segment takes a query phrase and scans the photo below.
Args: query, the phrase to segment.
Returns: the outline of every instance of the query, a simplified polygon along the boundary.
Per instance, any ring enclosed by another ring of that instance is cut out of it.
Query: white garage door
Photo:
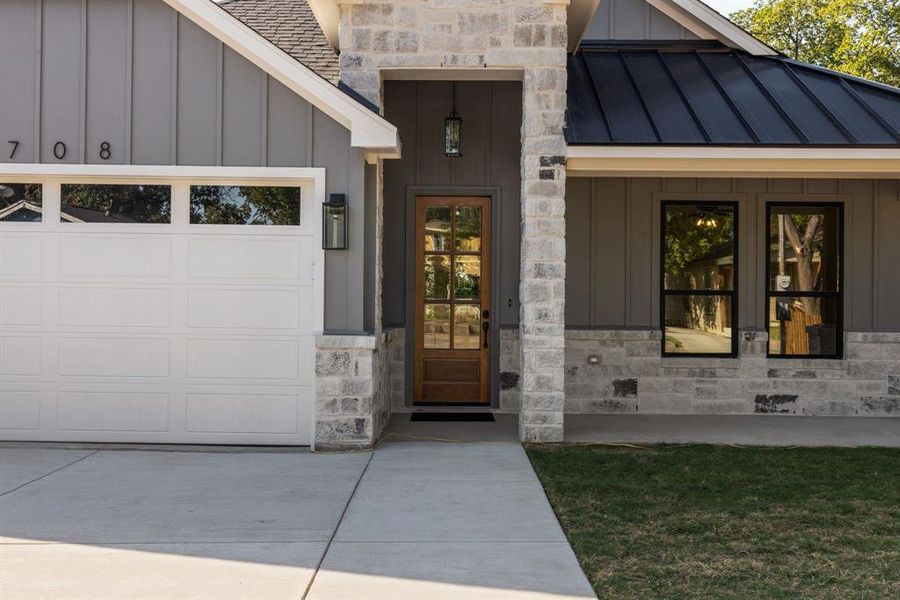
[[[175,178],[100,179],[83,176],[0,183],[0,414],[0,439],[18,440],[223,444],[309,444],[313,402],[314,330],[321,330],[321,249],[318,210],[321,183],[316,179],[238,180]]]

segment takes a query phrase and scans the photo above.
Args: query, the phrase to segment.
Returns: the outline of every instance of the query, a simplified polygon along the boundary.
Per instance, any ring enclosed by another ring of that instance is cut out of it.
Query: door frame
[[[489,197],[491,204],[491,274],[490,311],[493,316],[499,317],[500,297],[500,252],[501,192],[499,186],[407,186],[405,204],[405,292],[404,296],[405,310],[405,370],[404,405],[408,408],[413,408],[415,353],[415,310],[416,198],[422,196],[467,197]],[[489,403],[484,406],[490,408],[499,408],[499,392],[500,322],[492,317],[490,345]]]

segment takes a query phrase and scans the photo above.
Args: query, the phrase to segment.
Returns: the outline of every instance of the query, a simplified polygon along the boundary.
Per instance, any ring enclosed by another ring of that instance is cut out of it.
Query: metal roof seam
[[[801,90],[823,113],[842,133],[850,143],[856,143],[859,141],[856,137],[833,113],[809,88],[796,73],[792,68],[790,64],[785,63],[784,67],[786,71],[795,83]]]
[[[634,91],[638,98],[654,134],[659,142],[662,142],[662,137],[657,124],[651,113],[644,97],[639,88],[632,72],[628,65],[623,53],[618,53],[619,59],[624,69]]]
[[[657,58],[679,96],[686,107],[706,142],[711,142],[712,138],[700,119],[698,114],[689,100],[682,87],[678,82],[661,53],[657,50],[656,54]]]
[[[750,124],[743,113],[739,109],[730,96],[724,89],[721,83],[715,75],[712,70],[706,62],[701,53],[695,51],[694,54],[698,61],[702,66],[707,75],[713,82],[716,88],[726,102],[755,142],[758,143],[762,140],[759,135]]]
[[[593,93],[597,102],[603,121],[609,135],[610,141],[614,143],[618,141],[613,130],[605,109],[595,80],[585,57],[582,53],[580,56],[585,72],[591,85],[591,90]]]
[[[810,138],[788,114],[771,92],[762,83],[750,67],[741,53],[734,52],[733,54],[741,65],[744,72],[748,75],[750,79],[766,98],[775,108],[789,126],[800,139],[805,143],[810,142]]]
[[[889,123],[880,116],[858,92],[851,87],[844,78],[838,78],[842,87],[856,102],[859,105],[892,137],[900,143],[900,133]]]

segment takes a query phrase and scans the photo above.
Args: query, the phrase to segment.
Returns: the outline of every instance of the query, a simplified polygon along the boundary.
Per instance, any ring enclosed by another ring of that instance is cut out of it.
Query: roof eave
[[[656,177],[811,177],[876,178],[894,178],[900,176],[900,147],[803,147],[685,146],[569,145],[567,151],[567,176],[602,176],[606,177],[629,176]]]
[[[164,0],[167,4],[237,52],[350,131],[351,146],[375,151],[382,154],[400,154],[400,143],[397,129],[385,119],[348,95],[290,56],[249,27],[210,0]]]

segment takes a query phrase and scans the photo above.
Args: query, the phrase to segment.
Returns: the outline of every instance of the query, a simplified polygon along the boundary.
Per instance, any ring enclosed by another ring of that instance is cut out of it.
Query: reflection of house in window
[[[682,296],[680,302],[670,300],[666,305],[665,322],[673,327],[680,327],[720,335],[730,340],[732,333],[732,314],[730,298],[725,296]],[[684,271],[677,276],[667,280],[667,284],[671,289],[694,290],[731,290],[734,286],[734,259],[733,244],[729,242],[711,250],[708,254],[685,265]]]
[[[0,184],[0,222],[40,222],[42,218],[42,189],[40,184]]]
[[[662,203],[662,323],[664,330],[664,354],[735,356],[737,351],[734,324],[736,306],[737,207],[735,203],[695,204],[688,202],[668,201]]]

